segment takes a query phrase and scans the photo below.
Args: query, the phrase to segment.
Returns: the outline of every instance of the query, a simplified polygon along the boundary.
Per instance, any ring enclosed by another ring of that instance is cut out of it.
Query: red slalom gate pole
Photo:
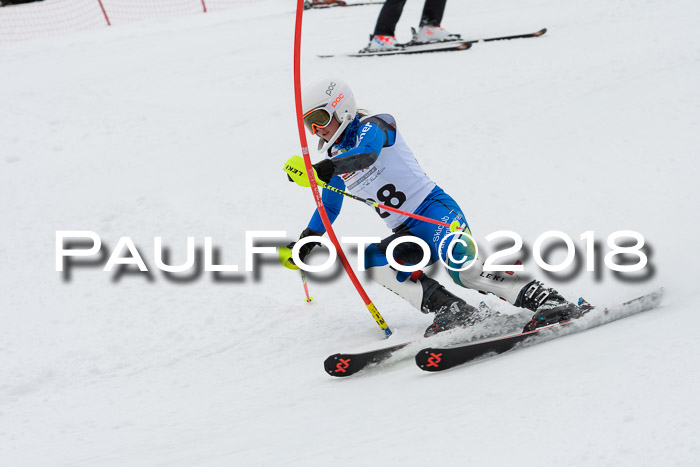
[[[368,309],[377,323],[388,338],[392,333],[388,326],[360,283],[351,267],[333,230],[327,214],[314,176],[308,148],[303,120],[303,114],[301,97],[300,64],[301,32],[304,0],[297,0],[294,46],[294,87],[298,129],[302,152],[311,190],[324,226],[332,243],[335,247],[339,258],[344,268]]]

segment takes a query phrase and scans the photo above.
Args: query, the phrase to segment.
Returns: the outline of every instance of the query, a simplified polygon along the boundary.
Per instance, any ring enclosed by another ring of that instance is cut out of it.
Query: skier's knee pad
[[[454,242],[451,255],[447,255],[448,273],[455,283],[463,287],[486,293],[491,293],[506,300],[511,304],[515,304],[521,290],[532,280],[524,275],[512,272],[488,272],[483,269],[484,263],[475,256],[475,249],[472,242]]]
[[[414,279],[409,275],[404,275],[405,280],[401,281],[397,275],[401,273],[387,265],[372,267],[368,269],[372,279],[376,282],[398,295],[404,299],[417,309],[422,311],[421,307],[423,300],[424,291],[423,286],[420,281]]]
[[[527,284],[531,282],[530,278],[513,272],[489,271],[484,271],[482,261],[477,258],[471,261],[471,266],[467,269],[459,271],[448,271],[454,282],[464,287],[474,289],[481,292],[487,293],[491,293],[507,301],[512,304],[516,304],[520,292]]]

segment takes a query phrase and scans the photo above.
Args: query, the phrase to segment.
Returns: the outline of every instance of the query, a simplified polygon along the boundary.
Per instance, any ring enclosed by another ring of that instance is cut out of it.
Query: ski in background
[[[304,3],[304,10],[313,9],[324,9],[336,7],[349,7],[369,5],[381,5],[385,3],[382,1],[373,1],[353,2],[349,3],[345,1],[341,0],[305,0]]]
[[[363,49],[355,53],[339,54],[319,54],[318,57],[323,58],[340,57],[361,57],[378,56],[399,55],[423,53],[464,50],[468,50],[474,43],[540,37],[548,31],[545,27],[540,30],[532,33],[503,36],[498,36],[472,40],[463,40],[456,33],[457,39],[444,41],[423,43],[416,43],[414,39],[393,50],[377,51],[368,51]],[[415,37],[415,30],[412,35]]]
[[[370,51],[361,50],[355,53],[341,54],[317,55],[321,58],[328,58],[340,56],[347,57],[361,57],[378,56],[401,55],[436,52],[466,50],[471,47],[471,43],[460,40],[455,40],[451,41],[446,41],[420,44],[410,45],[404,45],[403,47],[390,50]]]
[[[542,28],[541,30],[531,33],[522,34],[505,36],[499,36],[479,39],[467,41],[469,43],[488,42],[504,40],[520,39],[529,38],[539,37],[543,35],[547,32],[547,28]]]

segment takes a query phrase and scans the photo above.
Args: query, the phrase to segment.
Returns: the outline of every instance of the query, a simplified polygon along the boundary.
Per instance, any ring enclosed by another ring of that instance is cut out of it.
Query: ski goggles
[[[313,109],[303,115],[303,122],[308,131],[315,135],[318,130],[326,127],[331,123],[333,114],[337,105],[341,103],[346,97],[351,94],[349,88],[345,84],[335,98],[335,99],[324,106]]]
[[[330,103],[325,106],[314,109],[304,114],[303,119],[304,124],[308,131],[315,135],[318,130],[326,127],[331,123],[333,110]]]

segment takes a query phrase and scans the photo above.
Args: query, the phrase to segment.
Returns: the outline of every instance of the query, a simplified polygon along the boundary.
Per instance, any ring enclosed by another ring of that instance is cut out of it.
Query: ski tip
[[[443,355],[442,352],[432,348],[424,348],[415,355],[415,361],[417,366],[423,371],[430,372],[438,371],[443,369],[441,364]]]
[[[656,302],[660,301],[663,296],[664,296],[665,292],[665,288],[663,287],[658,287],[650,292],[644,296],[640,297],[641,298],[647,297]],[[634,298],[633,300],[630,301],[634,301]]]
[[[324,370],[330,375],[335,377],[339,377],[350,376],[353,372],[348,371],[352,360],[351,358],[343,358],[343,354],[338,353],[328,357],[324,362]]]
[[[547,32],[547,28],[542,28],[542,29],[534,34],[535,38],[536,37],[543,35]]]
[[[665,293],[665,288],[662,286],[656,289],[650,293],[651,297],[656,301],[660,301],[664,295]]]

